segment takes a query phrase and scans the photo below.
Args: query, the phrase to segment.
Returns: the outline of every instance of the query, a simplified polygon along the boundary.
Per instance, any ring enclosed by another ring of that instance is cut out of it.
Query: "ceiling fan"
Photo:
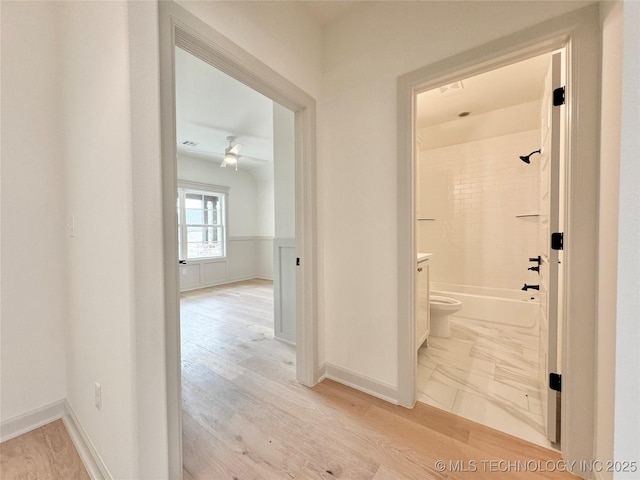
[[[214,160],[222,159],[220,167],[225,168],[228,166],[235,167],[236,172],[238,169],[238,164],[241,159],[243,162],[243,169],[252,165],[263,164],[270,164],[269,160],[263,158],[253,157],[245,155],[240,155],[240,149],[244,147],[238,143],[234,143],[238,137],[229,135],[225,138],[229,142],[223,152],[219,151],[210,151],[198,148],[200,143],[191,139],[186,139],[178,142],[178,148],[190,154],[203,155],[212,156]],[[214,141],[219,141],[219,138]]]
[[[235,166],[235,170],[238,171],[238,161],[241,144],[236,143],[234,146],[233,143],[237,138],[234,136],[227,136],[226,138],[229,143],[228,147],[225,148],[225,153],[220,167],[225,168],[229,165],[230,166]]]

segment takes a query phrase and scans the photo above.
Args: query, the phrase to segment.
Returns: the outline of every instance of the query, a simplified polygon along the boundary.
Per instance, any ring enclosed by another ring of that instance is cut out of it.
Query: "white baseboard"
[[[222,284],[227,284],[251,280],[258,278],[256,275],[244,275],[246,276],[231,277],[224,281]]]
[[[180,293],[184,293],[208,288],[217,286],[221,286],[248,280],[259,279],[268,280],[273,281],[273,279],[266,276],[262,276],[248,275],[250,276],[245,276],[230,278],[217,282],[208,283],[183,289],[180,290]]]
[[[92,480],[110,480],[113,478],[109,472],[101,457],[79,421],[69,403],[65,399],[64,404],[65,414],[62,419],[69,434],[89,475]]]
[[[326,377],[326,363],[323,362],[319,368],[318,367],[317,376],[317,382],[315,383],[319,383],[323,381]]]
[[[0,442],[4,442],[54,421],[63,417],[65,413],[65,404],[66,400],[62,399],[50,404],[31,411],[4,421],[0,425]]]
[[[294,347],[296,346],[296,343],[292,341],[279,337],[274,335],[274,339],[275,339],[283,343],[290,345]]]
[[[320,381],[327,378],[350,387],[394,404],[398,404],[398,389],[390,385],[371,378],[344,368],[327,363],[320,366],[319,373]]]

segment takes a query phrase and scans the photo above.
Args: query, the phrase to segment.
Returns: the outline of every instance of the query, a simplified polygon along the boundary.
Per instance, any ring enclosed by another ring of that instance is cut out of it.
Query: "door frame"
[[[175,46],[179,46],[209,64],[294,112],[295,117],[295,242],[297,255],[300,259],[296,277],[296,380],[303,385],[312,386],[318,382],[317,306],[316,123],[316,100],[275,71],[183,8],[170,1],[159,2],[160,81],[162,149],[162,176],[164,263],[167,406],[169,466],[169,478],[182,479],[182,423],[181,368],[179,310],[179,288],[175,194],[177,187],[177,163],[175,89]]]
[[[403,75],[398,80],[398,361],[398,404],[411,408],[416,400],[416,378],[417,352],[415,348],[415,287],[416,239],[415,235],[416,169],[415,133],[416,95],[421,92],[561,48],[566,49],[567,109],[565,210],[565,274],[564,290],[566,297],[563,314],[563,376],[561,449],[564,457],[569,460],[592,459],[594,431],[594,401],[597,238],[597,181],[599,147],[600,35],[598,6],[592,5],[578,10]]]

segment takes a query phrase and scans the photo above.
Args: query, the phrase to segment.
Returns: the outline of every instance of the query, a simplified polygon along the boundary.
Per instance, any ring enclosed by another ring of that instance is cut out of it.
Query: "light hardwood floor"
[[[379,480],[465,478],[578,478],[567,473],[549,472],[560,458],[559,454],[419,402],[413,410],[396,406],[328,380],[310,389],[295,382],[295,349],[273,339],[272,286],[270,282],[256,280],[185,293],[181,300],[183,399],[183,447],[185,479],[318,479]],[[438,460],[444,461],[444,472],[438,471]]]
[[[89,476],[61,420],[57,420],[46,425],[0,444],[0,479],[5,480],[89,480]]]

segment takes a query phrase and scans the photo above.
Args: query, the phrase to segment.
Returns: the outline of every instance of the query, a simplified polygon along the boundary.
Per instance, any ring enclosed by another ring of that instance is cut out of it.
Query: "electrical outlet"
[[[101,385],[97,382],[95,382],[94,387],[94,394],[95,406],[97,410],[101,410],[102,404],[101,389]]]

